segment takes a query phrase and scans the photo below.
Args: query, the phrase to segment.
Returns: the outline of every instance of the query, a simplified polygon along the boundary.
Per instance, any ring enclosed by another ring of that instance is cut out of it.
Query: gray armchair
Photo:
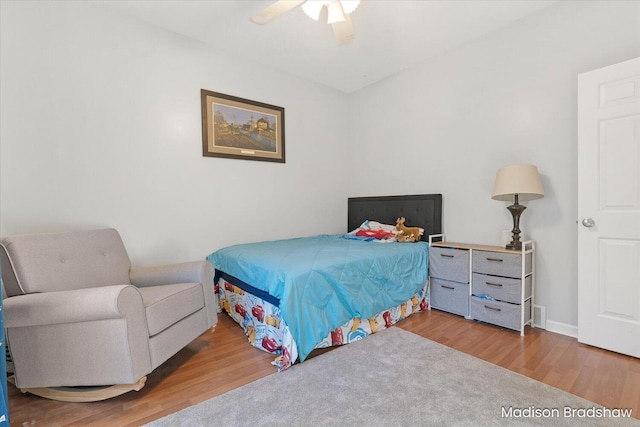
[[[3,284],[6,295],[4,302],[5,325],[15,369],[15,385],[24,391],[59,400],[82,401],[100,400],[143,387],[148,374],[217,322],[217,306],[213,289],[213,267],[208,261],[203,261],[144,268],[133,268],[119,233],[113,229],[21,235],[2,238],[0,242],[0,258]],[[77,386],[107,386],[81,391],[51,388]]]

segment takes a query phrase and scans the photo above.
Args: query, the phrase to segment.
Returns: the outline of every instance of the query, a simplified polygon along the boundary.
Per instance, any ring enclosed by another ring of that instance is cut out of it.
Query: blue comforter
[[[427,242],[407,243],[383,243],[349,239],[341,235],[321,235],[313,237],[235,245],[217,251],[207,257],[217,269],[237,278],[280,299],[280,309],[298,347],[299,358],[302,362],[319,342],[333,330],[355,317],[366,319],[408,300],[424,286],[427,278],[428,256],[428,246]]]

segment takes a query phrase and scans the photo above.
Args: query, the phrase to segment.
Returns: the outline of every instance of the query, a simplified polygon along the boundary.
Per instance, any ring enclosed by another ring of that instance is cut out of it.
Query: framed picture
[[[203,138],[203,156],[267,161],[285,163],[284,108],[219,93],[209,91],[201,89],[201,99]]]

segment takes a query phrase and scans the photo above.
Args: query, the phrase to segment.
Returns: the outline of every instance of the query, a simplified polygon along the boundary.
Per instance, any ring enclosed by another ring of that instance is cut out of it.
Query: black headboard
[[[387,196],[375,197],[357,197],[348,199],[348,232],[358,228],[366,219],[386,224],[396,224],[397,218],[402,217],[406,218],[405,226],[420,227],[425,230],[423,240],[429,235],[442,233],[442,194],[426,194],[422,195]]]

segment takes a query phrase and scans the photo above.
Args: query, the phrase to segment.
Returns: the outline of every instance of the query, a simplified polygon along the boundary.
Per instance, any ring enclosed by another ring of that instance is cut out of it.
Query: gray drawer
[[[485,275],[486,274],[473,273],[472,288],[473,295],[488,295],[497,300],[519,304],[521,301],[521,296],[522,286],[521,279],[517,279]],[[531,275],[525,278],[525,298],[531,297],[531,282],[532,278]]]
[[[430,257],[429,262],[429,269],[431,277],[463,283],[469,283],[469,250],[460,250],[448,248],[432,247],[429,250]]]
[[[522,274],[522,254],[515,254],[498,252],[482,251],[473,251],[472,268],[473,272],[498,276],[519,278]],[[532,265],[532,254],[529,253],[525,255],[525,274],[531,273]]]
[[[508,328],[520,331],[521,327],[521,305],[504,302],[487,300],[472,296],[470,302],[470,313],[472,318],[478,320]],[[524,310],[524,321],[527,322],[530,318],[531,312],[530,307],[530,300],[526,300]]]
[[[438,279],[432,277],[430,283],[430,299],[431,307],[468,317],[469,315],[469,284],[460,283],[456,282]]]

